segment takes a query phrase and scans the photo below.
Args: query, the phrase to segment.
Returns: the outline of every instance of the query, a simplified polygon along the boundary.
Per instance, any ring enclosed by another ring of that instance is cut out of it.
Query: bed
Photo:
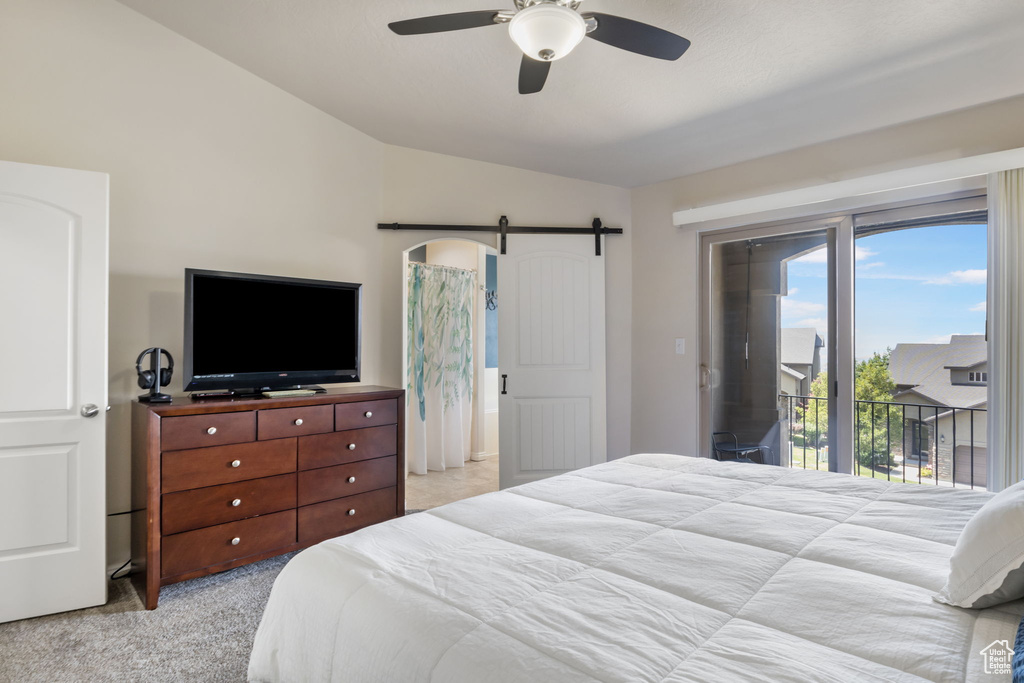
[[[818,472],[661,454],[642,454],[452,504],[382,524],[307,549],[291,560],[276,581],[256,637],[248,675],[254,681],[510,682],[690,681],[996,681],[1002,678],[986,674],[984,648],[1001,639],[1012,646],[1024,609],[1022,600],[978,611],[936,603],[931,596],[945,583],[950,555],[962,527],[992,494]]]

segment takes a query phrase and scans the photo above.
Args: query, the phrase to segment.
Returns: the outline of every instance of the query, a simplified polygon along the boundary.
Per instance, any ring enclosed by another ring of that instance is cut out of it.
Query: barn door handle
[[[508,375],[504,374],[500,377],[502,377],[502,387],[501,394],[507,394],[507,379]]]

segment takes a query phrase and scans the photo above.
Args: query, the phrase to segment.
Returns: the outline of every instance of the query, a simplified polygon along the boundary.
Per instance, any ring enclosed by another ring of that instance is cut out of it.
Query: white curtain
[[[463,467],[470,456],[472,412],[473,362],[472,332],[476,277],[475,271],[410,262],[408,276],[408,422],[408,468],[411,473],[426,474],[428,470],[444,470],[449,467]]]
[[[990,491],[999,491],[1024,478],[1024,169],[1017,169],[988,175],[988,210],[989,232],[988,261],[988,359],[989,365],[987,434],[989,459],[988,468],[988,487]]]

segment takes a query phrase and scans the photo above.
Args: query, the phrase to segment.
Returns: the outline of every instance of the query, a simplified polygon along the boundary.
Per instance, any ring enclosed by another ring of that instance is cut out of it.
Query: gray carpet
[[[274,580],[292,554],[287,554],[211,576],[167,586],[161,590],[158,609],[146,612],[127,578],[109,583],[109,602],[103,606],[0,625],[0,681],[12,683],[82,681],[244,681],[253,639]]]

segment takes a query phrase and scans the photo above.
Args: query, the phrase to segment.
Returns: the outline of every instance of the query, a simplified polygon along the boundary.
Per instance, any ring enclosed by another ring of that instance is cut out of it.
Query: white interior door
[[[105,409],[107,398],[108,175],[0,161],[0,391],[0,622],[101,604],[106,601],[105,552]]]
[[[571,235],[525,235],[509,235],[507,253],[498,257],[499,327],[499,467],[500,489],[606,461],[605,296],[603,257],[595,255],[595,240]]]

